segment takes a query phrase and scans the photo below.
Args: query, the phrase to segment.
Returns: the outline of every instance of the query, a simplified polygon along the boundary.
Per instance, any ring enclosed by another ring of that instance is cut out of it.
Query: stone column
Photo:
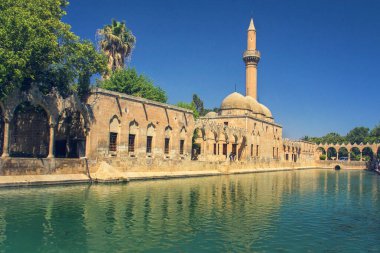
[[[2,157],[4,158],[9,157],[9,147],[10,129],[10,121],[7,119],[5,119],[4,124],[4,137],[3,148],[3,152]]]
[[[349,150],[348,155],[348,161],[351,161],[351,152]]]
[[[339,151],[337,151],[337,162],[339,159]]]
[[[54,158],[54,151],[55,135],[55,128],[54,124],[50,124],[50,134],[49,149],[49,153],[47,158]]]
[[[361,150],[360,152],[360,161],[364,160],[363,159],[363,155]]]

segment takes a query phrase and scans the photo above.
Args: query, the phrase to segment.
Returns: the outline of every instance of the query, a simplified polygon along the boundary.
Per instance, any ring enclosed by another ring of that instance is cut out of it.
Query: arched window
[[[164,150],[164,154],[169,155],[170,151],[170,143],[172,128],[169,126],[168,125],[165,129],[165,135]]]
[[[137,137],[138,132],[138,128],[139,124],[134,120],[129,124],[129,128],[128,145],[128,152],[131,154],[135,152],[135,145]]]
[[[110,120],[109,129],[109,151],[113,152],[117,152],[118,138],[120,131],[120,121],[117,116],[115,116]]]
[[[155,126],[151,123],[150,123],[147,128],[147,137],[146,148],[146,152],[147,154],[151,154],[152,152],[153,142],[153,138],[155,134]]]

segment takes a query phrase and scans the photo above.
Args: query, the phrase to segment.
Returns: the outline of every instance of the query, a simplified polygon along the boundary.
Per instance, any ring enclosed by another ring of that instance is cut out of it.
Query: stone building
[[[86,157],[91,165],[95,165],[105,160],[119,163],[121,167],[131,170],[137,167],[144,171],[179,168],[190,171],[194,167],[190,160],[213,162],[208,164],[232,166],[225,161],[236,160],[235,166],[242,164],[247,167],[283,166],[287,163],[314,162],[317,148],[315,144],[306,142],[282,140],[282,126],[276,123],[271,111],[257,100],[257,67],[261,56],[256,47],[256,30],[252,19],[248,29],[247,50],[242,54],[246,69],[246,95],[235,92],[223,98],[219,113],[211,112],[195,121],[192,111],[166,104],[97,88],[91,90],[87,103],[83,103],[74,95],[64,98],[55,91],[45,95],[35,86],[28,91],[15,90],[5,101],[0,102],[0,150],[2,157],[0,164],[3,168],[11,164],[21,166],[20,161],[12,162],[10,158],[47,158],[47,162],[41,161],[41,167],[51,164],[47,172],[52,173],[50,168],[77,158],[78,164],[82,162],[79,158]],[[0,175],[12,172],[2,172],[0,167]]]
[[[226,136],[212,129],[213,134],[197,134],[203,138],[197,138],[197,143],[201,146],[200,159],[207,160],[225,160],[231,153],[235,155],[235,159],[242,161],[273,160],[282,160],[291,162],[295,162],[303,156],[305,160],[314,158],[314,149],[305,146],[312,145],[300,142],[292,142],[287,140],[283,147],[282,130],[282,126],[275,122],[274,118],[270,110],[264,105],[257,100],[257,67],[261,56],[256,46],[256,30],[252,18],[248,29],[247,49],[242,56],[246,67],[246,95],[235,92],[224,98],[221,104],[219,113],[211,112],[200,120],[211,122],[217,125],[241,129],[241,135]],[[292,147],[292,152],[284,147]],[[312,150],[309,154],[303,149]],[[198,132],[208,132],[203,129]]]

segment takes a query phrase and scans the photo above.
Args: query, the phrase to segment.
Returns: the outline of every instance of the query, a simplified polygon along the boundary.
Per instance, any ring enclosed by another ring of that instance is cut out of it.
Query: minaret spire
[[[248,31],[256,31],[253,20],[253,18],[251,18],[249,26]]]
[[[253,19],[251,18],[249,26],[247,33],[247,50],[244,52],[243,57],[246,67],[246,96],[250,96],[257,100],[257,66],[260,59],[260,52],[257,50],[256,45],[256,30],[253,21]]]

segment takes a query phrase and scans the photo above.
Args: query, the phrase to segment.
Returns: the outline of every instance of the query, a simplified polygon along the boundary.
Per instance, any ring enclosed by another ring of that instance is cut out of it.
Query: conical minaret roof
[[[249,31],[255,31],[255,28],[254,23],[252,18],[251,17],[250,24],[248,30]]]

